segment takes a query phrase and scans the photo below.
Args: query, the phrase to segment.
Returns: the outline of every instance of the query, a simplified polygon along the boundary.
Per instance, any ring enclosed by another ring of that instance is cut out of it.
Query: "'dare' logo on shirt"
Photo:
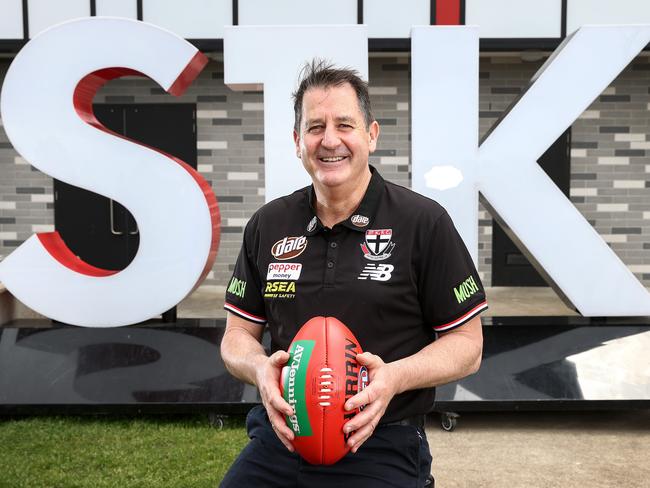
[[[285,237],[274,244],[271,249],[271,252],[274,257],[279,260],[288,260],[296,257],[302,253],[307,247],[307,238],[303,235],[298,237]]]

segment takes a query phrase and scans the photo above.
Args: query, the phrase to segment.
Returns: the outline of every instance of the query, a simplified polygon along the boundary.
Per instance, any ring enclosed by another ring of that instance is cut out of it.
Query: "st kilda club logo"
[[[395,243],[391,242],[392,236],[392,229],[380,229],[376,230],[367,230],[365,233],[365,242],[360,245],[365,258],[369,260],[376,261],[384,260],[391,256],[391,254],[395,246]]]

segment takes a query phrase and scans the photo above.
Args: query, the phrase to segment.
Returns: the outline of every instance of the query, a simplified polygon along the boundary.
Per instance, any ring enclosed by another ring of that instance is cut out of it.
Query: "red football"
[[[341,427],[358,411],[345,412],[344,402],[366,386],[368,379],[367,369],[356,362],[356,354],[363,352],[357,340],[350,330],[336,318],[319,316],[311,319],[303,325],[294,338],[289,348],[290,359],[282,371],[281,388],[284,399],[294,407],[295,415],[286,418],[287,424],[295,434],[293,445],[298,453],[311,464],[334,464],[350,450],[346,443],[348,436],[344,435]]]

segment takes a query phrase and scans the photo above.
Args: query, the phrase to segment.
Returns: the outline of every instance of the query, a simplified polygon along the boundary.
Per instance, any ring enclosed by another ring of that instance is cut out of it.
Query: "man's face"
[[[347,184],[352,186],[362,181],[368,170],[369,154],[375,151],[379,127],[376,121],[367,128],[354,90],[350,84],[346,83],[342,85],[326,88],[311,88],[305,92],[303,98],[301,127],[299,134],[294,131],[294,138],[297,154],[316,186],[332,188]]]

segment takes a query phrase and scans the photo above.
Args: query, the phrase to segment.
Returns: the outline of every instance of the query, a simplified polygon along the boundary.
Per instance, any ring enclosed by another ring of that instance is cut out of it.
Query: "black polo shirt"
[[[463,324],[487,308],[484,291],[471,257],[446,211],[434,201],[405,188],[385,181],[372,166],[372,177],[363,200],[351,217],[330,229],[322,225],[312,208],[313,187],[307,187],[266,204],[251,217],[245,229],[242,248],[226,293],[225,309],[239,316],[262,325],[268,323],[272,341],[272,352],[281,349],[286,350],[300,327],[313,316],[333,316],[343,322],[355,334],[363,350],[379,355],[387,363],[416,353],[435,339],[435,333],[450,330]],[[382,421],[387,422],[431,411],[436,391],[432,388],[401,393],[392,400]]]

